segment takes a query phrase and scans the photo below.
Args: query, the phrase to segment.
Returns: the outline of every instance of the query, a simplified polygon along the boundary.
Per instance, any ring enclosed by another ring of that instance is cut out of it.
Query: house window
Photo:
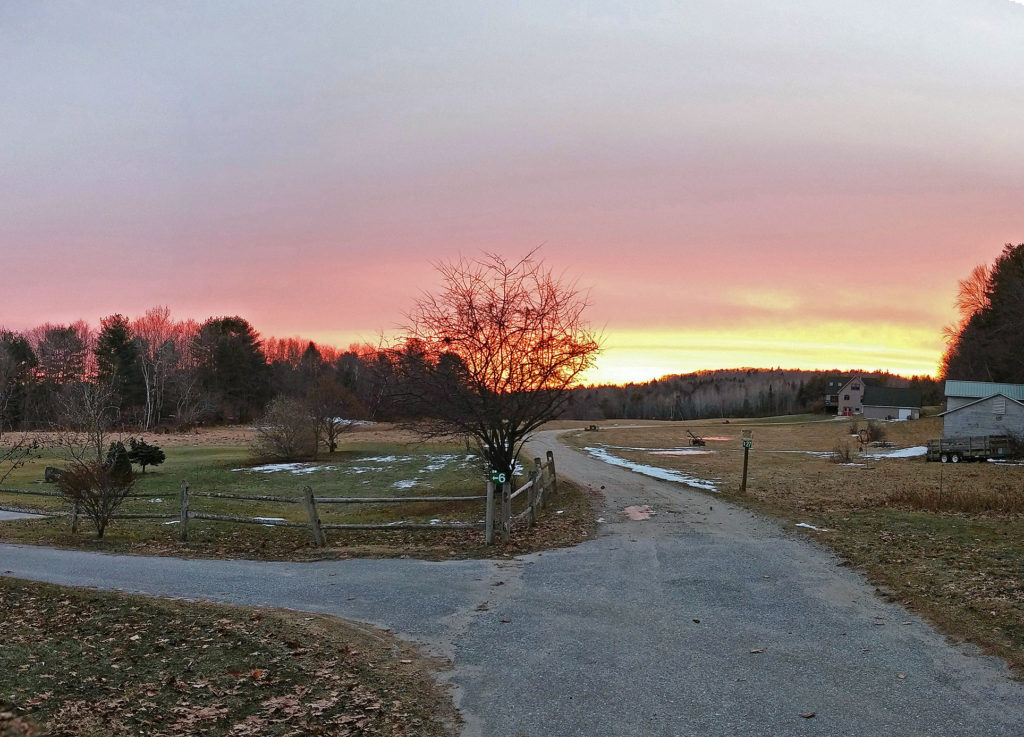
[[[853,391],[858,391],[862,388],[858,385],[855,385],[851,387]]]
[[[848,401],[850,400],[850,396],[851,395],[847,394],[845,395],[844,396],[844,401]]]

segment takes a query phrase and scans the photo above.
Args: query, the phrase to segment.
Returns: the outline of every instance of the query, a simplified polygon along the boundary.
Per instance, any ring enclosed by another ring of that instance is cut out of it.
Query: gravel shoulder
[[[283,607],[340,615],[391,629],[454,662],[448,677],[465,720],[465,736],[550,735],[568,736],[855,734],[1018,736],[1024,719],[1024,687],[1011,679],[1004,663],[947,642],[918,618],[876,596],[870,586],[821,547],[769,521],[678,484],[647,478],[565,448],[547,431],[530,446],[535,455],[554,449],[559,472],[605,495],[599,538],[575,547],[500,560],[433,562],[409,560],[356,560],[304,563],[187,560],[112,556],[20,546],[0,546],[0,575],[172,596]],[[648,504],[656,514],[644,522],[625,519],[621,508]]]

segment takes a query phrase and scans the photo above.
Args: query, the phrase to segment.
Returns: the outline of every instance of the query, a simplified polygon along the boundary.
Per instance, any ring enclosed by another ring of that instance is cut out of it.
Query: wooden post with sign
[[[493,545],[494,539],[494,522],[495,500],[495,482],[490,480],[487,482],[486,499],[485,528],[485,545]]]
[[[741,495],[746,493],[748,469],[748,462],[749,452],[752,446],[752,430],[742,430],[742,444],[744,452],[742,478],[740,490]]]

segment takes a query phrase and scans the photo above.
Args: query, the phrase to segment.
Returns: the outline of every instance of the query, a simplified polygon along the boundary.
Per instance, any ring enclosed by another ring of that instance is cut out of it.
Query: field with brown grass
[[[602,427],[600,431],[569,434],[569,442],[635,464],[673,470],[715,485],[715,494],[794,524],[805,523],[819,529],[798,530],[833,548],[842,558],[863,569],[882,591],[933,621],[954,638],[967,640],[1007,659],[1019,674],[1024,672],[1024,465],[989,463],[930,464],[921,457],[883,457],[895,451],[924,446],[929,439],[941,436],[941,420],[933,416],[916,421],[880,423],[888,448],[861,443],[856,431],[867,428],[864,421],[826,419],[673,423],[644,423],[646,427]],[[746,495],[739,495],[743,455],[740,437],[743,429],[753,431]],[[692,447],[686,430],[708,438],[704,447]]]

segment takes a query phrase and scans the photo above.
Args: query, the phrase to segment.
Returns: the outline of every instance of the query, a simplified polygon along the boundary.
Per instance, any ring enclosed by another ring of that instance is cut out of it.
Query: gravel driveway
[[[532,449],[539,454],[553,448],[560,473],[604,492],[606,501],[599,538],[578,547],[495,561],[426,562],[410,560],[356,560],[314,563],[276,563],[127,557],[0,544],[0,573],[18,577],[155,594],[327,612],[389,628],[454,661],[448,677],[466,721],[465,737],[551,737],[857,735],[1020,737],[1024,732],[1024,686],[1011,680],[1004,665],[967,647],[951,645],[912,614],[875,596],[871,587],[819,546],[770,522],[676,483],[656,480],[607,465],[559,445],[553,433],[540,433]],[[628,521],[619,511],[629,505],[650,505],[657,514],[645,521]]]

